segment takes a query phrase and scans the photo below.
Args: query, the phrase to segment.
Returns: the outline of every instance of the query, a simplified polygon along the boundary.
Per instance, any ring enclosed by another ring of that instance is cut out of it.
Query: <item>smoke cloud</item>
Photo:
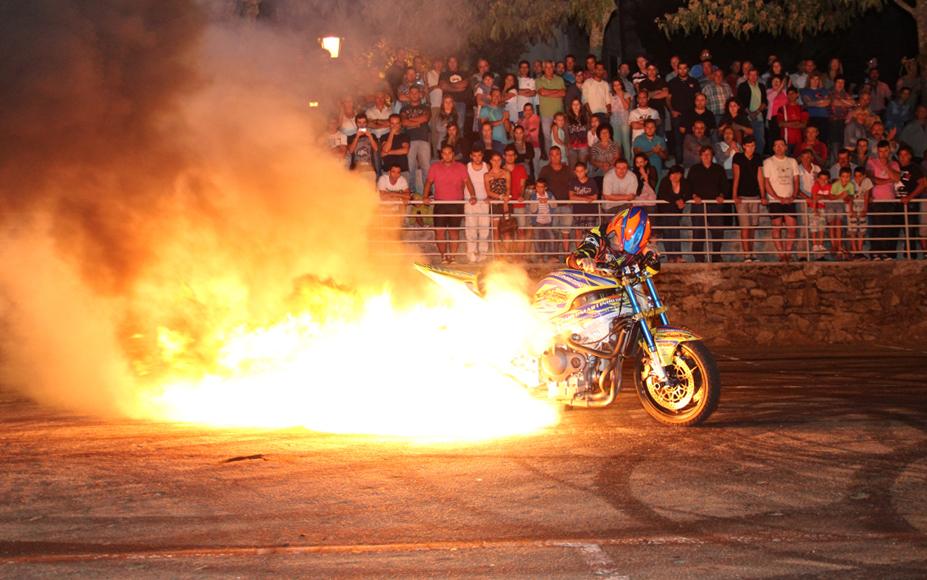
[[[366,73],[347,71],[337,79],[322,78],[316,38],[297,26],[239,18],[234,3],[175,0],[34,1],[0,3],[0,231],[0,380],[42,401],[82,411],[115,413],[136,384],[163,371],[163,355],[152,356],[157,344],[175,344],[186,360],[170,361],[174,368],[205,366],[221,341],[238,327],[278,322],[308,283],[331,280],[352,289],[398,285],[413,293],[416,285],[401,281],[409,259],[372,254],[367,230],[377,219],[373,186],[344,171],[339,162],[314,145],[317,133],[306,105],[308,96],[332,91],[346,82],[375,82]]]

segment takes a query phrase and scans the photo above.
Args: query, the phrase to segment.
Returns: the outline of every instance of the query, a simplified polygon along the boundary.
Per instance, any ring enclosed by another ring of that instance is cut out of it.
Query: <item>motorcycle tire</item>
[[[679,386],[666,389],[658,386],[652,390],[645,379],[649,372],[645,356],[639,359],[635,371],[635,383],[642,406],[647,413],[657,421],[665,425],[682,428],[696,426],[707,420],[717,407],[720,397],[720,377],[715,359],[705,344],[700,341],[681,342],[676,350],[674,361],[666,367],[667,374],[675,377],[680,381]]]

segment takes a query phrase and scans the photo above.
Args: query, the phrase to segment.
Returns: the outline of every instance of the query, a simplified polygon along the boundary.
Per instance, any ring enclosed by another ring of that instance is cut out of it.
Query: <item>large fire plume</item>
[[[437,288],[411,268],[415,256],[382,251],[367,233],[384,224],[373,188],[315,146],[305,98],[312,77],[299,36],[242,24],[215,26],[189,14],[190,2],[139,2],[128,18],[119,2],[100,2],[97,13],[80,8],[81,3],[36,2],[43,10],[61,9],[57,19],[21,18],[22,40],[55,33],[71,35],[51,56],[65,85],[54,85],[41,67],[18,81],[26,92],[18,118],[0,117],[0,124],[16,129],[22,152],[0,167],[3,178],[0,254],[1,379],[40,401],[81,412],[222,427],[304,427],[318,431],[382,435],[446,441],[477,440],[533,432],[557,421],[557,413],[522,389],[512,361],[543,346],[547,328],[534,318],[526,297],[524,273],[503,268],[488,277],[488,298],[481,300],[462,288]],[[62,135],[45,135],[34,126],[53,115],[70,140],[55,148]],[[72,110],[67,99],[75,92],[84,110]],[[103,29],[81,36],[82,26]]]

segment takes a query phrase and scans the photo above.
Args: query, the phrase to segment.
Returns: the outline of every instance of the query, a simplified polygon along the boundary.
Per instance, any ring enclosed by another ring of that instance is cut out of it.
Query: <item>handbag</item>
[[[503,199],[503,206],[502,215],[497,225],[497,230],[499,239],[509,238],[514,237],[518,229],[518,225],[517,221],[509,212],[508,199]]]

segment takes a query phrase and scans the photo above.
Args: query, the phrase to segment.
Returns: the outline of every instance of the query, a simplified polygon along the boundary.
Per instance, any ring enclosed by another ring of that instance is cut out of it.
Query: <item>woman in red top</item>
[[[523,254],[527,246],[528,211],[525,202],[525,188],[528,177],[527,171],[524,164],[517,162],[517,148],[513,145],[507,145],[504,151],[504,169],[510,173],[510,209],[518,224],[518,230],[516,236],[516,243],[513,249],[517,254]]]

